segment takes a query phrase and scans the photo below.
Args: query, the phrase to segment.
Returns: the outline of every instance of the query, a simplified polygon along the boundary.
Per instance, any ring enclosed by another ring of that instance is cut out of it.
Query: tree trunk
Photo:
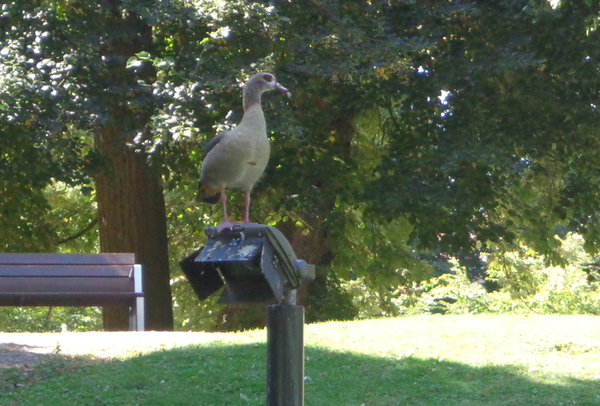
[[[173,318],[169,278],[166,221],[164,197],[159,175],[151,170],[147,162],[147,155],[127,145],[119,128],[110,127],[97,130],[95,139],[96,147],[101,154],[104,162],[103,168],[96,176],[97,199],[99,218],[100,243],[102,252],[135,252],[137,262],[143,264],[144,276],[144,291],[146,299],[146,330],[173,330]],[[128,316],[127,309],[107,307],[103,311],[105,331],[128,330]]]
[[[138,79],[153,81],[154,69],[149,65],[135,72],[126,68],[126,59],[141,51],[152,51],[152,29],[133,9],[123,13],[122,0],[109,0],[105,5],[108,11],[98,16],[105,19],[106,40],[101,45],[95,87],[100,88],[103,122],[95,131],[95,146],[101,157],[100,168],[96,176],[96,184],[101,252],[134,252],[137,260],[143,267],[143,284],[146,301],[146,330],[173,330],[173,319],[168,262],[168,253],[165,206],[160,174],[152,169],[148,162],[148,155],[133,141],[138,133],[146,133],[146,127],[153,113],[151,97],[140,90]],[[128,309],[107,307],[103,313],[105,330],[128,330]]]

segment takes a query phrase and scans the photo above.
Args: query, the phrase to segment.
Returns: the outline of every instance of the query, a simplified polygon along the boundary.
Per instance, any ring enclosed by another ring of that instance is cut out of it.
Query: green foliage
[[[9,252],[19,250],[27,251],[48,250],[50,245],[45,240],[52,231],[50,226],[40,221],[48,207],[40,189],[49,181],[48,176],[43,173],[48,165],[48,156],[36,142],[36,133],[32,117],[27,112],[26,106],[21,105],[20,99],[27,90],[26,79],[15,60],[14,64],[0,65],[0,88],[4,89],[1,94],[0,103],[0,171],[2,175],[0,179],[0,227],[3,231],[0,235],[0,246],[2,251]],[[14,57],[16,53],[11,47],[7,47],[4,55]]]
[[[414,78],[403,87],[401,96],[388,98],[389,117],[386,121],[386,134],[390,139],[388,153],[380,169],[382,176],[370,190],[370,195],[386,196],[374,202],[384,216],[405,215],[415,227],[412,239],[422,247],[437,247],[449,253],[472,249],[479,244],[494,246],[501,241],[512,243],[517,234],[550,258],[554,249],[551,230],[558,223],[576,226],[582,222],[595,224],[595,215],[587,204],[597,198],[593,184],[586,181],[595,177],[596,169],[590,165],[585,169],[574,162],[596,159],[598,119],[593,83],[599,78],[587,70],[598,61],[598,31],[589,29],[598,9],[575,0],[555,10],[542,6],[548,2],[530,2],[506,1],[461,4],[434,2],[421,5],[426,10],[417,24],[437,44],[415,58],[418,69]],[[519,188],[524,189],[533,174],[551,181],[529,184],[529,194],[548,197],[522,211],[522,206],[506,205],[505,198],[514,196]],[[571,73],[580,70],[586,79],[572,82]],[[577,184],[577,189],[585,189],[584,196],[569,191]],[[591,218],[583,220],[581,209]]]
[[[71,253],[92,253],[99,252],[99,242],[97,224],[97,207],[95,201],[95,194],[92,190],[86,196],[80,188],[74,188],[59,182],[55,182],[47,187],[44,191],[44,196],[51,208],[47,215],[48,222],[52,224],[55,234],[53,240],[56,252]]]
[[[306,312],[305,319],[307,323],[312,323],[321,321],[338,320],[354,320],[358,315],[360,310],[354,302],[352,294],[345,287],[341,279],[337,277],[333,271],[317,267],[317,279],[308,288],[309,293],[307,303],[303,303],[306,307]],[[300,295],[302,299],[302,291]]]
[[[359,211],[348,212],[341,218],[348,223],[341,229],[344,234],[332,233],[329,241],[336,254],[333,265],[337,269],[348,273],[342,276],[348,282],[346,286],[354,298],[355,306],[359,311],[360,317],[365,318],[381,316],[397,316],[401,312],[395,303],[397,297],[408,293],[406,287],[430,277],[434,273],[431,266],[417,259],[406,242],[412,229],[407,221],[397,220],[384,225],[361,219]]]
[[[394,315],[414,300],[413,287],[431,274],[431,267],[416,259],[415,251],[432,250],[452,256],[477,250],[492,252],[499,278],[513,299],[530,300],[547,281],[533,271],[539,258],[521,253],[523,245],[543,256],[544,265],[571,266],[555,236],[558,227],[582,235],[587,253],[598,251],[600,194],[598,97],[600,56],[597,3],[583,0],[562,1],[555,9],[545,0],[507,0],[495,2],[401,1],[366,2],[326,0],[316,2],[113,1],[10,1],[2,5],[0,22],[0,250],[4,251],[96,251],[91,174],[105,163],[92,148],[91,133],[100,126],[119,126],[128,147],[145,152],[153,168],[163,176],[166,193],[173,291],[180,328],[210,328],[224,310],[213,302],[197,304],[176,263],[202,244],[202,228],[217,223],[219,208],[191,206],[203,144],[217,132],[230,127],[241,118],[241,82],[256,71],[271,70],[294,94],[290,100],[266,94],[264,103],[273,149],[268,171],[254,190],[253,216],[257,221],[284,227],[297,246],[325,271],[312,291],[315,319],[361,315]],[[353,310],[342,284],[356,278],[346,289],[356,294]],[[233,192],[232,212],[239,212],[241,194]],[[60,243],[85,230],[80,239]],[[123,19],[115,23],[115,9]]]
[[[519,251],[502,253],[490,259],[490,265],[488,271],[491,280],[497,281],[501,285],[501,290],[488,293],[480,284],[469,281],[464,270],[457,267],[454,274],[443,275],[427,283],[420,286],[421,300],[420,309],[462,314],[467,313],[523,313],[550,314],[600,314],[600,290],[597,284],[589,283],[582,267],[593,259],[584,251],[584,240],[580,235],[568,234],[560,246],[560,255],[566,263],[563,267],[549,266],[535,251],[523,249]],[[443,302],[446,297],[452,299],[452,303]]]
[[[50,207],[42,191],[54,180],[76,186],[91,181],[85,167],[88,149],[82,135],[61,127],[55,120],[56,115],[69,114],[61,103],[57,86],[62,70],[66,69],[66,62],[56,66],[41,53],[41,45],[49,41],[50,33],[44,29],[40,16],[46,16],[42,9],[36,16],[32,2],[12,2],[2,5],[0,44],[0,172],[0,227],[3,231],[0,238],[0,249],[4,252],[17,252],[54,251],[56,242],[55,229],[47,214]],[[63,93],[67,92],[68,84],[63,81]]]
[[[60,332],[66,329],[68,331],[79,331],[102,330],[102,318],[101,309],[97,308],[59,307],[2,307],[0,310],[0,331],[9,332]]]
[[[265,95],[265,107],[273,137],[273,155],[264,180],[254,190],[254,206],[265,223],[294,222],[308,240],[314,235],[329,233],[338,235],[322,243],[316,250],[334,249],[336,255],[349,251],[343,244],[344,227],[354,232],[352,220],[357,214],[353,209],[359,189],[373,176],[373,170],[381,153],[376,143],[368,149],[377,127],[368,111],[358,115],[342,105],[358,84],[360,77],[371,72],[366,58],[355,59],[356,66],[361,65],[362,73],[347,69],[348,75],[331,71],[331,66],[308,66],[328,55],[340,58],[348,53],[347,44],[323,35],[333,30],[343,36],[344,22],[318,18],[309,22],[324,32],[315,35],[301,28],[306,22],[301,15],[303,11],[315,12],[308,5],[296,6],[280,3],[274,8],[254,4],[228,3],[228,5],[200,10],[200,19],[182,29],[181,22],[189,18],[183,14],[171,14],[160,20],[165,37],[186,37],[180,45],[165,42],[176,63],[158,70],[157,94],[170,103],[154,120],[154,144],[159,146],[155,160],[175,151],[175,167],[167,160],[168,167],[178,169],[168,173],[168,186],[175,185],[192,200],[197,167],[201,158],[195,142],[201,136],[208,138],[217,130],[226,128],[239,119],[240,111],[237,107],[225,122],[221,121],[228,111],[223,109],[240,106],[240,92],[231,92],[231,81],[250,70],[267,69],[274,71],[280,81],[294,90],[288,106],[283,100]],[[347,276],[349,269],[343,265],[352,261],[345,258],[335,273],[322,279],[323,286],[312,288],[308,317],[315,320],[351,316],[353,309],[336,315],[345,294],[334,287],[335,281]],[[395,263],[391,252],[407,249],[396,240],[390,246],[386,261]],[[371,282],[382,292],[389,280],[387,276]],[[211,225],[213,220],[193,209],[184,209]],[[377,267],[373,264],[369,269],[357,267],[352,271],[364,275]],[[239,207],[239,196],[233,192],[233,212]],[[360,31],[355,31],[349,37],[356,45]],[[158,53],[152,61],[155,66],[165,58]],[[133,64],[143,62],[139,55],[129,61]],[[371,25],[363,15],[358,25]],[[378,49],[363,43],[364,52]],[[178,309],[194,309],[178,301]],[[252,58],[239,50],[254,50]],[[241,32],[253,32],[256,36],[240,35]],[[243,11],[246,18],[242,20],[236,17]],[[368,161],[371,165],[359,165],[360,160]],[[335,66],[346,70],[345,62]],[[190,235],[188,230],[181,229],[182,235]],[[307,44],[311,44],[309,52],[303,52]],[[199,30],[204,23],[211,29]],[[317,259],[316,264],[331,266]],[[334,12],[350,10],[347,6]],[[168,86],[164,81],[173,81],[173,86]],[[184,227],[190,227],[190,223],[181,222]],[[324,306],[334,298],[332,305]],[[187,77],[192,83],[182,81]]]

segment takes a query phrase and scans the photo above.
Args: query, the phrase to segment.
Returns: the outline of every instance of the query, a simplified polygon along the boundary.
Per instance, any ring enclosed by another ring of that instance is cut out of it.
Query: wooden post
[[[286,304],[282,305],[267,306],[267,406],[304,406],[304,346],[303,341],[304,307],[295,305]]]

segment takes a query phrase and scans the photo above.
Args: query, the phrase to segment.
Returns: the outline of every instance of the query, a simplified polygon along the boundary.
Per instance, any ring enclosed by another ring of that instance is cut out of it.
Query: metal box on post
[[[273,227],[255,224],[243,224],[229,231],[218,232],[215,227],[207,228],[205,232],[208,238],[204,247],[196,251],[179,263],[199,299],[203,300],[223,287],[225,288],[219,302],[224,303],[270,302],[295,304],[295,293],[300,284],[309,282],[315,278],[314,266],[302,260],[298,260],[290,244],[280,231]]]
[[[267,306],[267,406],[304,406],[304,350],[303,341],[304,307],[296,305],[296,295],[298,287],[304,283],[308,283],[315,279],[315,267],[297,258],[291,246],[280,231],[270,226],[254,224],[234,225],[232,230],[219,232],[215,227],[206,229],[207,240],[206,245],[180,262],[181,267],[199,299],[204,300],[224,287],[219,303],[271,302],[278,305]]]

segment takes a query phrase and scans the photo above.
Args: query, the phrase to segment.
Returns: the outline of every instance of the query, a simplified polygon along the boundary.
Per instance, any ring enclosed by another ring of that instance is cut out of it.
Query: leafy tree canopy
[[[451,255],[474,250],[508,250],[523,243],[555,262],[561,262],[556,234],[559,227],[583,234],[587,251],[596,253],[599,236],[598,101],[599,78],[598,3],[584,0],[565,0],[555,9],[545,0],[463,1],[368,1],[332,0],[251,2],[175,1],[20,1],[2,5],[0,47],[2,87],[0,121],[1,227],[12,230],[1,237],[4,250],[51,248],[52,222],[37,222],[48,209],[41,190],[54,179],[76,187],[91,188],[90,173],[103,162],[92,147],[86,132],[113,119],[139,136],[128,140],[130,147],[147,152],[154,168],[162,173],[167,188],[172,240],[188,250],[190,237],[217,219],[207,207],[190,207],[203,143],[217,131],[232,126],[241,116],[239,83],[256,71],[271,70],[295,95],[290,99],[264,95],[274,152],[267,173],[255,190],[254,218],[280,226],[301,245],[313,262],[364,278],[385,297],[389,288],[419,280],[432,271],[415,260],[414,249],[436,250]],[[123,51],[109,59],[105,51],[124,37],[133,39],[142,25],[151,27],[153,41],[144,52]],[[115,3],[131,27],[109,27]],[[119,105],[134,119],[123,122],[106,110]],[[127,81],[114,80],[115,65],[121,67]]]

